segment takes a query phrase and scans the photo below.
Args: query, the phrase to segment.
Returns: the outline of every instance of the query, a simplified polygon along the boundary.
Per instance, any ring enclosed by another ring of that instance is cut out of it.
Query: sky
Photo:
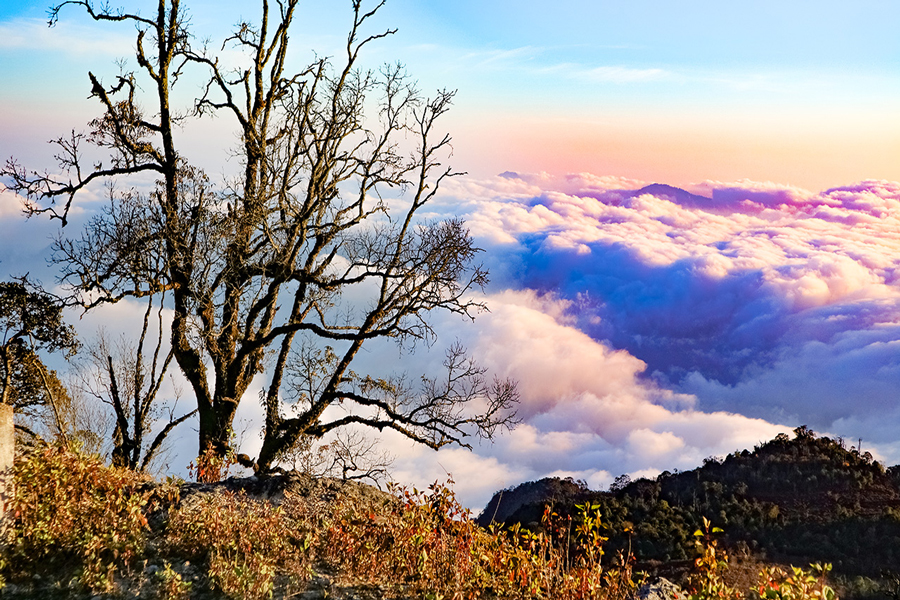
[[[478,509],[496,489],[548,475],[573,476],[603,488],[622,472],[637,476],[698,466],[704,458],[746,448],[800,425],[857,441],[890,464],[900,462],[900,222],[900,48],[900,4],[892,1],[618,2],[578,1],[543,2],[390,0],[372,28],[398,27],[398,32],[372,48],[365,64],[402,61],[425,93],[442,87],[459,90],[444,125],[453,136],[453,167],[468,173],[446,185],[430,210],[434,217],[464,216],[493,276],[486,293],[490,311],[471,324],[439,316],[436,324],[442,340],[462,339],[493,373],[520,381],[522,425],[490,446],[434,452],[388,436],[382,444],[395,455],[394,478],[419,485],[452,474],[463,502]],[[86,71],[113,77],[117,58],[133,59],[133,29],[94,25],[70,7],[53,30],[46,27],[45,4],[0,1],[0,154],[36,166],[49,166],[53,152],[44,142],[96,117]],[[45,259],[55,224],[22,219],[15,197],[0,194],[0,273],[6,276],[32,272],[54,281]],[[349,14],[342,2],[307,2],[292,42],[298,66],[312,54],[337,55]],[[234,134],[217,121],[205,121],[182,133],[190,157],[213,174],[227,172]],[[252,3],[189,2],[197,37],[221,38],[240,17],[253,17]],[[139,308],[125,305],[79,319],[78,330],[119,326],[125,331]],[[239,415],[251,455],[258,412],[248,401]],[[404,365],[429,370],[434,353],[403,357]],[[88,196],[77,218],[87,219],[93,209]]]

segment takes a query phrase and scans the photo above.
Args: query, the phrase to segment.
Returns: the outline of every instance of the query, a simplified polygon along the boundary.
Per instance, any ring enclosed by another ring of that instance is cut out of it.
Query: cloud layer
[[[477,240],[493,279],[486,299],[491,310],[471,323],[447,315],[436,318],[439,343],[432,351],[400,356],[393,346],[371,347],[360,370],[427,372],[441,364],[441,348],[458,338],[494,374],[520,381],[522,425],[489,444],[476,445],[474,453],[457,449],[433,452],[388,434],[382,442],[397,458],[393,473],[400,482],[423,485],[452,473],[463,502],[478,509],[496,489],[550,474],[580,478],[599,488],[621,473],[652,475],[664,469],[689,469],[708,457],[748,447],[801,424],[850,439],[864,438],[867,448],[892,464],[900,459],[898,394],[900,387],[900,183],[870,181],[817,193],[772,183],[706,181],[685,190],[628,179],[580,174],[561,177],[509,173],[487,180],[461,178],[448,185],[432,209],[431,217],[464,216]],[[46,251],[48,227],[42,221],[24,227],[8,206],[0,205],[2,228],[9,240],[0,256],[6,271],[22,274]],[[244,450],[252,454],[262,414],[252,398],[242,405],[238,427],[246,430]],[[189,462],[195,441],[184,439],[172,466]],[[115,308],[91,320],[116,321]]]
[[[496,438],[493,444],[476,445],[474,454],[458,450],[426,451],[397,440],[389,440],[389,448],[398,458],[395,474],[401,480],[423,484],[452,475],[461,498],[471,507],[482,507],[493,492],[507,486],[550,475],[579,477],[596,488],[604,488],[622,473],[654,475],[665,469],[689,469],[708,457],[755,445],[789,428],[722,410],[698,411],[695,397],[664,388],[642,375],[647,365],[626,351],[613,349],[608,343],[594,339],[578,329],[571,302],[529,290],[508,290],[488,296],[491,312],[480,316],[474,325],[448,319],[437,324],[443,339],[459,338],[481,362],[496,375],[517,379],[522,397],[518,413],[523,422],[517,428]]]
[[[870,181],[817,193],[771,183],[706,181],[688,191],[630,180],[579,174],[562,178],[506,173],[494,180],[457,182],[444,199],[448,210],[463,210],[497,278],[494,289],[530,290],[568,302],[563,313],[570,326],[610,348],[608,355],[594,358],[598,365],[640,359],[647,368],[634,370],[636,381],[695,398],[697,411],[722,411],[789,424],[806,423],[816,428],[887,443],[893,440],[890,427],[875,425],[897,415],[896,399],[900,386],[900,235],[900,183]]]

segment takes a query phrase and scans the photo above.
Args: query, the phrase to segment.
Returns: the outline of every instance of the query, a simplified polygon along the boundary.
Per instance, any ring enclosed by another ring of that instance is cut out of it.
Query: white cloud
[[[515,358],[497,362],[525,382],[530,422],[538,431],[600,436],[618,450],[620,460],[636,469],[644,468],[654,449],[685,447],[663,455],[672,462],[721,452],[722,439],[709,432],[728,431],[727,439],[752,445],[774,434],[778,422],[790,428],[802,423],[840,435],[869,437],[873,444],[888,444],[900,420],[896,402],[899,386],[896,348],[900,341],[900,183],[873,180],[818,193],[768,182],[704,182],[691,188],[708,198],[627,192],[627,183],[610,178],[600,185],[582,174],[566,178],[509,173],[495,180],[465,183],[465,215],[501,276],[494,289],[519,289],[493,295],[496,316],[483,355],[500,356],[499,348],[516,347]],[[557,313],[525,301],[551,291]],[[448,189],[448,207],[463,189]],[[666,395],[681,407],[677,410],[665,407]]]
[[[473,355],[494,374],[517,380],[522,398],[519,413],[524,422],[512,431],[500,436],[493,445],[477,444],[474,454],[416,449],[403,456],[400,475],[418,481],[439,476],[442,468],[453,474],[460,497],[471,507],[480,507],[496,489],[543,476],[561,474],[607,485],[615,474],[696,466],[706,456],[723,454],[768,439],[786,428],[722,411],[707,413],[694,409],[695,398],[661,388],[641,376],[645,364],[625,351],[615,350],[577,330],[568,311],[571,303],[531,292],[510,290],[487,297],[491,312],[478,317],[471,328],[449,318],[438,323],[441,339],[463,338]],[[473,472],[483,467],[493,485],[483,485],[481,477],[471,481],[459,474]]]
[[[21,18],[0,23],[0,49],[11,50],[24,50],[45,52],[49,51],[80,55],[95,54],[117,57],[134,55],[134,34],[126,28],[122,32],[114,31],[100,31],[95,27],[88,27],[67,21],[61,21],[52,28],[48,27],[47,20],[30,18]]]

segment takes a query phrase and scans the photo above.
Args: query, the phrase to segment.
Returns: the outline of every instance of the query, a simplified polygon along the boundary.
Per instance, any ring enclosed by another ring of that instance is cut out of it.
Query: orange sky
[[[872,114],[841,122],[807,116],[798,119],[740,115],[708,117],[697,115],[657,117],[625,115],[598,119],[517,115],[482,115],[469,119],[457,115],[452,126],[455,142],[454,163],[466,165],[473,174],[492,175],[505,171],[565,173],[580,172],[619,176],[683,186],[705,180],[734,181],[742,179],[779,182],[817,191],[866,179],[900,180],[900,112],[893,114]]]

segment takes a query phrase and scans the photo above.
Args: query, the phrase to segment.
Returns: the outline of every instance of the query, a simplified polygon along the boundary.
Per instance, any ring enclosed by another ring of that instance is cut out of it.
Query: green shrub
[[[192,587],[192,583],[184,580],[181,574],[173,570],[170,563],[165,562],[162,570],[157,572],[157,576],[159,584],[159,595],[164,600],[183,600],[190,597],[190,592]]]
[[[746,597],[755,600],[837,600],[837,596],[833,588],[827,585],[826,578],[831,569],[831,564],[812,564],[809,571],[791,566],[789,571],[777,566],[765,567],[759,571],[756,585],[748,590],[750,594],[744,594],[725,583],[724,576],[729,567],[729,559],[727,553],[719,547],[714,535],[723,531],[719,528],[711,526],[710,520],[703,517],[703,529],[695,532],[696,543],[698,556],[694,564],[694,571],[690,579],[689,600],[738,600]]]
[[[694,572],[690,579],[690,600],[737,600],[743,596],[739,591],[727,585],[724,580],[724,574],[729,565],[729,559],[726,551],[718,547],[718,543],[714,536],[724,530],[717,527],[713,527],[708,519],[703,517],[703,529],[694,532],[696,546],[698,555],[694,563]]]
[[[793,566],[787,571],[779,567],[771,567],[762,570],[759,575],[759,582],[756,589],[751,590],[755,598],[762,600],[836,600],[835,591],[826,584],[826,577],[832,568],[830,564],[823,565],[819,563],[811,564],[808,571]]]

